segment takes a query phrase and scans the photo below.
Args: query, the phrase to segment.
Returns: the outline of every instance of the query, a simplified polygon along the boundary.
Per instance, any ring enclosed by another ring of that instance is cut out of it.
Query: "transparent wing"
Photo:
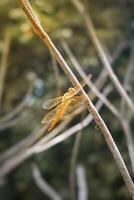
[[[68,114],[74,110],[81,104],[83,103],[83,96],[81,95],[79,96],[75,96],[73,99],[73,100],[69,106],[66,112],[64,113],[67,114]]]
[[[47,110],[50,110],[55,107],[59,104],[61,103],[63,96],[58,97],[53,99],[50,99],[45,102],[44,103],[42,107]],[[86,79],[81,82],[81,86],[84,87],[85,86],[87,81],[91,79],[91,74],[90,74],[85,78]],[[79,91],[78,87],[77,86],[75,87],[76,93],[75,92],[73,96],[75,96]]]
[[[61,96],[53,99],[50,99],[43,103],[42,107],[47,110],[50,110],[55,107],[59,104],[61,103],[63,97]]]
[[[54,117],[55,117],[56,114],[58,109],[59,109],[59,106],[56,107],[52,110],[47,113],[44,117],[41,122],[43,124],[47,124],[52,122]]]

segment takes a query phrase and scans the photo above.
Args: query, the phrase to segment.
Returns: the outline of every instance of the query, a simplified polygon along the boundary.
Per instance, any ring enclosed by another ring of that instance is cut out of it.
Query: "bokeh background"
[[[70,85],[62,70],[57,65],[59,80],[57,83],[55,72],[55,67],[52,58],[48,49],[36,35],[33,31],[31,26],[19,5],[18,1],[6,0],[0,0],[0,57],[1,61],[5,46],[9,41],[9,52],[7,58],[7,69],[3,89],[3,93],[0,105],[0,117],[2,118],[12,112],[18,106],[22,106],[21,111],[12,119],[0,123],[0,148],[1,154],[27,136],[40,125],[40,121],[44,115],[44,111],[41,104],[46,100],[55,97],[60,94],[63,94]],[[38,166],[42,175],[49,184],[61,195],[63,199],[71,199],[69,195],[69,180],[70,160],[75,139],[75,135],[45,152],[33,156],[29,159],[25,161],[7,175],[0,183],[0,200],[22,200],[51,199],[43,193],[37,186],[32,174],[32,163],[35,162]],[[75,55],[84,71],[92,74],[92,80],[95,81],[103,67],[99,61],[89,38],[81,17],[72,3],[68,0],[31,0],[30,2],[38,15],[44,28],[71,68],[76,75],[78,75],[74,69],[70,60],[63,49],[62,40],[65,40]],[[96,29],[96,33],[109,57],[113,56],[117,48],[122,48],[121,52],[112,66],[120,81],[123,83],[130,57],[131,50],[130,46],[134,39],[134,0],[103,0],[99,1],[95,0],[84,0],[83,2],[89,11]],[[88,192],[88,199],[101,200],[121,200],[126,200],[130,198],[121,176],[105,142],[102,136],[95,126],[94,121],[88,127],[82,130],[82,134],[77,163],[83,166],[85,170]],[[100,113],[109,128],[130,172],[133,178],[133,175],[127,148],[126,140],[119,122],[104,105]],[[115,88],[108,98],[115,105],[118,110],[120,110],[121,99]],[[134,69],[131,81],[131,86],[128,90],[134,100],[133,88],[134,90]],[[65,129],[75,124],[81,120],[80,114]],[[131,128],[133,131],[133,117],[130,121]],[[128,110],[127,117],[130,119],[131,114]],[[76,194],[78,189],[76,185]]]

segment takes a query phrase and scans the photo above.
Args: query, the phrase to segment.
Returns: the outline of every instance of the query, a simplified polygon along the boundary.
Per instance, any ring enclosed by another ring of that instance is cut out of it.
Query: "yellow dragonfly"
[[[43,107],[44,109],[49,111],[42,120],[41,123],[44,124],[50,124],[49,129],[48,127],[48,132],[50,132],[56,125],[64,115],[70,112],[76,108],[82,101],[83,99],[82,94],[78,94],[80,93],[80,89],[77,88],[79,87],[70,87],[66,93],[62,96],[60,96],[56,98],[47,100],[48,101],[44,102]],[[86,85],[87,79],[90,80],[91,76],[91,74],[86,77],[86,78],[81,84],[82,88],[83,87]]]

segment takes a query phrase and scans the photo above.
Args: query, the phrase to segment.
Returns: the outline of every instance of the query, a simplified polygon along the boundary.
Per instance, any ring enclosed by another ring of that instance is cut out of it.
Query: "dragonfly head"
[[[76,92],[75,88],[71,87],[68,89],[68,91],[70,94],[74,94]]]
[[[70,87],[67,92],[66,94],[66,98],[68,98],[73,97],[76,92],[75,88],[71,87]]]
[[[64,99],[70,99],[71,98],[72,99],[75,95],[76,91],[75,88],[71,87],[70,87],[66,93],[64,95]]]

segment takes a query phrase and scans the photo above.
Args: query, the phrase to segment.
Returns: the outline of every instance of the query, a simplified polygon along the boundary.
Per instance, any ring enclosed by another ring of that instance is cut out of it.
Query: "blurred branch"
[[[101,99],[101,100],[114,115],[118,118],[119,118],[119,113],[118,111],[108,99],[99,91],[95,85],[96,84],[93,84],[91,80],[88,80],[87,84],[92,91],[97,97]],[[76,58],[74,56],[68,46],[66,42],[62,42],[62,45],[65,51],[69,57],[74,67],[82,78],[85,79],[87,75],[86,74],[82,69]]]
[[[77,133],[76,138],[74,145],[74,147],[72,153],[71,159],[70,176],[71,199],[75,199],[75,176],[74,178],[75,170],[76,160],[78,148],[81,136],[81,133]],[[96,84],[93,84],[91,80],[88,80],[87,84],[91,90],[96,96],[100,98],[103,103],[111,110],[114,115],[118,118],[120,117],[118,110],[113,106],[103,94],[99,92],[99,91],[95,85]],[[67,54],[71,61],[74,67],[79,74],[83,79],[85,79],[87,75],[86,74],[82,69],[79,64],[78,61],[73,54],[70,49],[66,42],[62,40],[62,44],[63,48]],[[103,83],[106,79],[107,77],[106,75],[104,80],[103,78]],[[117,51],[119,52],[122,50],[120,49]],[[115,58],[117,55],[116,53],[116,55]],[[90,94],[89,96],[91,96]],[[112,58],[111,59],[112,61]]]
[[[133,135],[131,129],[130,122],[131,118],[130,117],[126,115],[127,111],[126,105],[124,99],[122,99],[121,104],[121,112],[120,110],[121,118],[121,124],[124,131],[125,136],[126,138],[126,142],[127,146],[130,159],[133,173],[134,175],[134,144]],[[131,45],[131,49],[129,62],[128,64],[124,78],[124,87],[127,91],[128,88],[131,88],[131,83],[130,85],[131,79],[132,76],[133,78],[134,66],[134,42],[132,42]]]
[[[46,135],[45,137],[31,147],[22,151],[20,151],[16,152],[16,155],[15,155],[4,162],[0,167],[0,178],[2,178],[5,176],[25,160],[32,156],[32,155],[37,154],[44,151],[58,143],[63,141],[67,138],[79,131],[85,127],[90,124],[93,119],[90,114],[82,121],[82,122],[70,128],[66,131],[53,139],[50,139],[59,133],[59,127],[55,128],[51,133],[51,134]],[[96,105],[96,109],[98,109],[99,110],[102,106],[103,104],[100,99]],[[105,95],[108,95],[111,90],[109,87],[105,87],[107,88],[104,90]],[[43,128],[39,130],[42,132],[43,132],[46,127]],[[63,127],[63,123],[59,125],[61,129]],[[37,134],[38,136],[38,132],[37,130]],[[70,119],[69,117],[68,121]],[[65,124],[66,120],[64,123]],[[51,142],[52,140],[52,144]]]
[[[86,29],[95,49],[100,60],[107,71],[111,80],[119,93],[123,99],[124,99],[130,110],[130,111],[134,113],[134,105],[132,101],[122,86],[117,77],[112,69],[108,60],[103,50],[98,38],[97,37],[94,26],[91,19],[90,15],[87,11],[83,4],[78,0],[71,0],[71,1],[74,5],[82,17],[84,21]]]
[[[60,76],[59,71],[56,60],[55,59],[52,55],[51,58],[52,56],[52,64],[54,71],[55,78],[56,90],[56,96],[60,96],[61,94],[60,80]]]
[[[23,162],[25,160],[32,156],[34,153],[33,151],[28,151],[26,148],[26,150],[22,152],[18,152],[17,155],[14,156],[10,158],[0,165],[0,179],[1,179],[5,176],[17,166]]]
[[[126,71],[124,78],[124,80],[123,85],[126,91],[131,88],[132,89],[130,85],[131,85],[130,82],[131,82],[131,78],[134,73],[134,42],[133,40],[131,44],[130,48],[131,46],[130,52],[131,50],[130,55],[130,57],[128,65]],[[125,102],[123,98],[122,99],[121,108],[121,112],[124,117],[125,112],[126,108],[125,110]]]
[[[76,198],[75,189],[76,191],[75,177],[76,165],[78,153],[81,139],[82,133],[81,131],[80,131],[76,133],[75,138],[74,144],[73,146],[71,158],[70,163],[69,178],[70,191],[71,193],[70,195],[72,200],[75,200]]]
[[[58,134],[59,134],[59,132],[63,130],[63,127],[64,129],[66,125],[70,123],[70,120],[71,122],[73,118],[79,114],[84,112],[86,109],[85,105],[82,105],[69,114],[68,115],[64,120],[63,122],[58,125],[60,126],[55,127],[55,129],[51,131],[51,134],[48,134],[36,143],[36,146],[44,144],[43,145],[46,143]],[[110,93],[112,89],[110,85],[106,87],[104,91],[104,95],[108,95],[108,93]],[[91,90],[89,93],[89,96],[92,96],[92,100],[94,100],[96,96],[94,95],[93,97],[92,92]],[[98,79],[96,81],[97,83],[101,82],[102,79],[99,76]],[[99,82],[98,80],[99,78]]]
[[[59,135],[53,139],[52,139],[45,144],[44,143],[40,145],[35,145],[35,153],[38,153],[46,150],[59,143],[63,141],[75,133],[82,130],[82,129],[86,127],[92,122],[93,118],[89,113],[87,116],[87,117],[84,118],[83,121],[80,122],[72,127],[68,129],[63,133]],[[101,100],[97,100],[99,101],[96,104],[96,109],[99,111],[103,105],[103,102]],[[107,95],[111,90],[111,88],[107,87],[106,87],[104,91],[105,95]]]
[[[79,165],[78,167],[77,165],[76,172],[77,177],[78,191],[78,198],[76,199],[81,200],[86,200],[90,199],[88,197],[88,190],[87,183],[86,179],[85,170],[83,166]]]
[[[60,200],[62,199],[53,188],[49,185],[48,184],[45,180],[41,175],[40,171],[36,164],[32,164],[32,172],[35,183],[39,189],[43,193],[51,199],[54,200]]]
[[[1,123],[0,126],[0,132],[3,133],[3,131],[14,126],[20,122],[22,118],[21,116],[18,117],[14,119],[10,119],[12,120],[5,122],[7,123]]]
[[[110,58],[109,62],[110,62],[112,65],[115,61],[120,55],[124,49],[125,48],[131,45],[127,42],[121,42],[117,47],[112,56],[113,57],[109,56]],[[106,82],[108,77],[108,74],[106,69],[104,68],[100,74],[95,84],[95,85],[99,91],[100,91]],[[93,92],[92,94],[90,94],[91,99],[94,98],[94,97],[95,96]],[[107,54],[109,54],[106,48],[105,46],[105,52],[106,50]]]
[[[118,118],[125,135],[126,141],[127,146],[129,155],[132,168],[134,174],[134,145],[132,133],[130,125],[130,117],[129,117],[125,115],[129,112],[125,112],[127,111],[126,104],[123,98],[122,99],[121,104],[121,108],[119,114],[119,118]],[[134,62],[134,42],[124,42],[126,43],[122,43],[119,45],[117,53],[115,51],[113,58],[112,56],[112,60],[114,57],[118,57],[119,54],[122,49],[123,48],[127,48],[129,47],[131,49],[129,62],[127,68],[124,78],[124,81],[123,86],[126,90],[131,89],[130,81],[132,74],[133,76]]]
[[[1,107],[4,89],[4,85],[7,71],[8,65],[8,57],[10,48],[11,40],[11,36],[8,32],[8,30],[5,35],[5,37],[3,51],[1,62],[0,67],[0,107]]]
[[[112,59],[111,57],[112,61],[110,60],[109,61],[112,66],[112,62],[114,59],[115,61],[117,57],[118,58],[122,51],[127,48],[130,48],[131,44],[131,42],[129,41],[124,41],[123,39],[123,41],[119,43],[116,47],[116,51],[115,49],[112,55]]]
[[[34,143],[38,139],[43,135],[41,134],[44,134],[47,129],[46,125],[45,127],[44,125],[41,129],[41,127],[37,127],[34,131],[25,138],[18,143],[14,145],[0,155],[0,162],[2,162],[6,160],[10,157],[11,157],[15,154],[19,154],[17,153],[24,151]]]
[[[130,160],[131,161],[131,165],[133,173],[134,175],[134,143],[133,138],[132,134],[133,136],[130,125],[127,119],[124,119],[122,118],[121,122],[123,130],[125,135],[126,141],[127,146]]]
[[[40,127],[40,126],[38,127],[30,134],[25,138],[18,143],[13,146],[4,152],[0,155],[0,162],[8,162],[9,157],[11,157],[10,159],[12,160],[17,154],[22,152],[26,150],[28,148],[35,143],[35,145],[40,145],[46,143],[51,139],[56,136],[59,132],[63,130],[72,119],[74,117],[69,117],[71,118],[68,118],[57,126],[51,133],[46,135],[41,139],[40,139],[42,135],[43,135],[47,132],[45,131],[49,128],[46,126]],[[5,161],[6,160],[8,161]]]
[[[8,128],[13,126],[18,123],[18,122],[21,117],[22,116],[19,116],[24,109],[29,106],[30,97],[31,97],[34,85],[33,81],[32,83],[31,81],[28,89],[28,90],[26,94],[20,103],[8,113],[4,115],[4,116],[0,118],[0,131],[3,130],[7,129]]]
[[[85,103],[87,106],[88,111],[90,112],[94,119],[97,125],[103,134],[103,135],[110,150],[114,158],[117,165],[124,180],[128,189],[128,190],[132,197],[134,197],[134,185],[126,166],[118,149],[111,135],[111,134],[103,120],[92,103],[90,99],[81,86],[76,77],[71,70],[57,49],[54,45],[49,37],[42,27],[33,10],[28,0],[19,0],[20,5],[28,18],[33,26],[33,30],[34,29],[36,33],[48,47],[50,51],[60,65],[69,80],[70,80],[74,87],[77,86],[77,87],[81,92],[85,101]],[[124,91],[123,89],[123,93],[128,103],[128,97]],[[131,108],[134,112],[134,108],[132,105],[131,107],[133,108]],[[129,102],[130,104],[130,99]]]
[[[119,121],[124,131],[127,143],[129,153],[131,162],[131,164],[134,172],[134,147],[133,140],[130,127],[129,126],[126,120],[122,119],[122,115],[106,97],[101,93],[99,91],[91,81],[90,79],[87,83],[87,84],[97,97],[99,97],[102,101],[109,109],[115,116]],[[63,47],[65,51],[68,55],[70,59],[71,60],[73,65],[82,78],[85,79],[86,75],[85,73],[80,66],[80,65],[74,56],[66,43],[67,42],[62,42]],[[131,73],[132,75],[133,63],[134,63],[133,61],[134,53],[132,49],[132,55],[131,53],[130,61],[127,72],[125,78],[125,83],[124,88],[128,87],[128,86],[127,82],[129,81],[128,79],[130,75]]]

